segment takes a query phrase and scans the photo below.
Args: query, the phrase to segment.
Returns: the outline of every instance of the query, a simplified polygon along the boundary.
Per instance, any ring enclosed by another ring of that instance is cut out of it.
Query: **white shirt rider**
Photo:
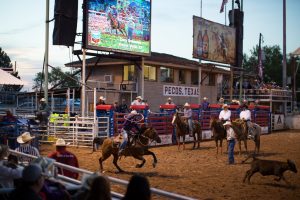
[[[228,105],[226,104],[223,105],[223,110],[221,111],[219,115],[219,119],[225,121],[230,121],[231,116],[231,112],[228,108]]]
[[[251,121],[251,114],[250,110],[246,109],[240,112],[240,119],[242,119],[246,121]]]

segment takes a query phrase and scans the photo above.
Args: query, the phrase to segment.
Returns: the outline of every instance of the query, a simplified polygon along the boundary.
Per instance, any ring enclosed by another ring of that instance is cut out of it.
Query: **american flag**
[[[222,3],[220,10],[220,14],[221,13],[225,10],[224,9],[225,4],[229,1],[227,0],[223,0]]]

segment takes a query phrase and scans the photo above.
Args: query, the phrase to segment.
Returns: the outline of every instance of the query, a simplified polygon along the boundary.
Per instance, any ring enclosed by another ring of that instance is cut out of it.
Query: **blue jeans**
[[[123,141],[121,145],[120,146],[120,150],[126,149],[125,148],[127,144],[128,138],[128,136],[127,131],[123,129],[122,135],[123,137]]]
[[[193,125],[192,120],[190,117],[188,120],[189,132],[189,134],[192,134],[193,132]]]
[[[234,140],[229,140],[228,143],[228,158],[229,164],[233,164],[234,162],[234,152],[235,140],[233,139]]]

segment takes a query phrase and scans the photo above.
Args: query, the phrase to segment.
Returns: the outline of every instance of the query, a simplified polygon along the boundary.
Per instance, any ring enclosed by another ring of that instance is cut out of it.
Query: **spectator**
[[[108,179],[104,176],[96,176],[92,181],[90,189],[88,194],[85,200],[111,200],[111,187]]]
[[[58,138],[55,145],[56,145],[56,151],[52,153],[49,154],[48,157],[56,160],[57,162],[72,166],[78,168],[79,166],[77,158],[74,154],[66,150],[66,146],[68,145],[63,138]],[[79,175],[78,173],[70,171],[66,169],[64,169],[58,168],[58,174],[61,174],[68,177],[75,179],[77,179]]]
[[[117,101],[115,101],[113,105],[113,111],[116,112],[120,112],[120,106],[119,106]]]
[[[201,102],[201,107],[203,111],[208,111],[209,109],[209,105],[208,98],[206,97],[204,97],[202,103]]]
[[[146,177],[139,175],[133,175],[130,180],[128,185],[127,190],[123,199],[124,200],[150,200],[151,198],[151,194],[150,185],[148,180]]]
[[[192,119],[192,110],[189,103],[185,103],[184,106],[184,115],[183,117],[187,120],[189,128],[189,136],[192,137],[193,128]]]
[[[19,147],[15,149],[16,151],[31,155],[39,157],[40,156],[39,152],[37,148],[32,146],[31,143],[32,139],[36,138],[34,137],[36,136],[31,136],[29,132],[25,132],[17,138],[17,142],[21,145]],[[24,156],[20,156],[20,158],[19,158],[21,162],[30,162],[34,159],[33,158],[29,158]]]
[[[129,111],[128,107],[126,103],[126,100],[124,99],[122,99],[122,101],[119,107],[120,107],[120,112],[123,113],[128,113]]]
[[[37,117],[40,121],[41,124],[46,125],[48,124],[48,118],[50,114],[50,109],[46,102],[44,98],[43,97],[40,101],[40,103],[39,108],[37,113]]]
[[[247,124],[248,132],[248,138],[252,139],[253,138],[252,133],[252,129],[253,129],[251,121],[251,113],[249,109],[248,111],[248,106],[245,104],[244,103],[241,107],[242,111],[240,113],[240,119],[241,119]]]
[[[11,200],[42,200],[42,196],[40,196],[40,192],[44,184],[44,178],[41,167],[39,165],[35,164],[31,164],[27,166],[23,169],[22,176],[23,183],[13,191],[10,197]]]
[[[1,187],[6,188],[13,188],[14,186],[14,179],[16,179],[21,178],[22,174],[22,168],[13,168],[9,166],[9,163],[6,163],[4,160],[5,156],[6,158],[8,154],[8,146],[1,144],[0,147],[0,189]],[[0,197],[1,199],[1,195]]]
[[[173,102],[171,97],[170,97],[166,100],[168,101],[164,104],[167,105],[175,105]]]
[[[228,106],[229,105],[225,104],[221,107],[224,109],[220,112],[219,116],[219,120],[223,121],[221,122],[224,123],[227,121],[230,121],[231,116],[231,112],[228,108]]]
[[[98,105],[105,105],[106,104],[105,101],[107,99],[102,96],[100,96],[97,103],[95,104]]]
[[[224,98],[220,97],[222,98],[220,98],[218,103],[221,105],[225,104],[224,103]]]
[[[15,124],[17,121],[16,117],[12,114],[11,110],[7,109],[9,110],[6,110],[6,115],[2,117],[1,122],[2,122],[1,126],[1,130],[3,130],[0,132],[13,132],[15,129]]]
[[[227,135],[228,147],[228,163],[230,164],[234,164],[234,152],[235,140],[236,136],[235,138],[235,133],[232,127],[231,126],[231,122],[229,121],[227,121],[223,124],[226,130]]]
[[[130,104],[133,105],[145,105],[145,103],[141,100],[143,100],[141,96],[137,96],[136,99],[137,100],[135,100]]]

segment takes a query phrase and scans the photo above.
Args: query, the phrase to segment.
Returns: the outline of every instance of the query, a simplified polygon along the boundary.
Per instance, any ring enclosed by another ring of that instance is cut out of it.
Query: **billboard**
[[[235,28],[230,27],[213,22],[199,17],[193,16],[193,57],[196,58],[222,63],[235,64],[236,54],[236,35]]]
[[[87,49],[120,52],[142,55],[150,55],[151,51],[151,0],[85,0],[84,17],[83,46]]]

